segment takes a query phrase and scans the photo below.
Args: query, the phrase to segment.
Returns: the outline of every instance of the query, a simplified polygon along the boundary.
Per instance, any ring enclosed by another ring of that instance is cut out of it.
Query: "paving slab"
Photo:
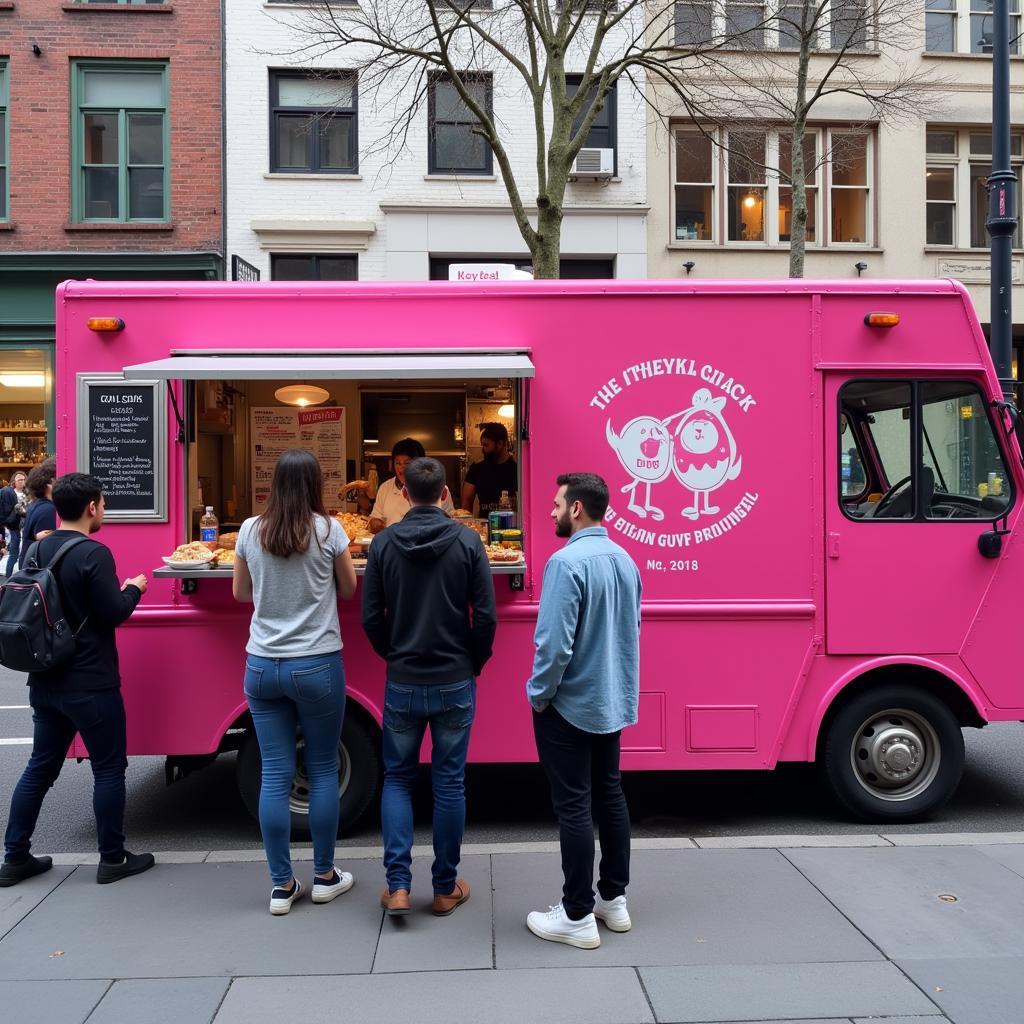
[[[5,1021],[18,1024],[83,1024],[112,983],[106,980],[46,982],[13,980],[0,982],[0,1005]]]
[[[446,972],[317,978],[241,978],[233,982],[214,1024],[251,1024],[255,1021],[301,1021],[305,1024],[336,1024],[340,1021],[357,1021],[361,1024],[392,1024],[396,1021],[413,1021],[417,1024],[521,1024],[540,1020],[548,1024],[651,1024],[654,1020],[635,971],[622,968],[554,968],[546,970],[504,971],[462,971],[454,978]]]
[[[1020,950],[1024,915],[1024,879],[975,849],[967,847],[893,848],[882,850],[790,850],[784,853],[848,918],[893,959],[1004,955],[1009,950]]]
[[[641,967],[641,977],[658,1019],[663,1024],[696,1024],[700,1022],[772,1021],[807,1018],[839,1019],[860,1016],[910,1015],[937,1012],[935,1006],[892,963],[839,963],[710,965],[681,967]]]
[[[210,1024],[227,990],[230,980],[225,978],[183,978],[177,979],[116,980],[88,1019],[89,1024]]]
[[[859,1017],[853,1019],[852,1024],[950,1024],[949,1019],[945,1016],[936,1012],[936,1014],[924,1016],[920,1015],[878,1018],[869,1018]]]
[[[108,886],[98,886],[90,872],[76,871],[61,886],[58,898],[47,899],[0,941],[0,978],[37,979],[139,977],[145,978],[320,974],[369,972],[382,919],[373,883],[357,877],[355,890],[324,906],[315,906],[306,898],[296,903],[288,916],[274,918],[267,911],[270,888],[264,864],[213,864],[160,865],[143,875]],[[65,951],[59,959],[49,956],[55,950]],[[98,923],[102,924],[102,941],[97,940]]]
[[[903,960],[898,964],[942,1010],[954,1024],[1020,1024],[1024,1017],[1024,955],[986,959],[949,958]],[[1014,948],[1019,950],[1022,944],[1019,939]]]
[[[932,846],[1024,844],[1024,832],[1010,832],[956,833],[906,833],[886,834],[881,837],[898,846]]]
[[[1011,845],[1009,846],[981,846],[975,847],[979,852],[989,857],[1024,878],[1024,845]]]
[[[495,949],[498,968],[590,965],[695,964],[882,960],[881,954],[776,851],[760,850],[717,851],[635,851],[631,860],[630,912],[634,925],[630,933],[616,934],[601,927],[602,946],[597,950],[583,950],[538,939],[527,930],[524,919],[530,910],[543,910],[560,899],[563,885],[559,858],[550,856],[497,856],[492,859],[495,894]]]
[[[485,856],[462,857],[459,873],[471,886],[470,900],[447,917],[435,917],[429,912],[433,894],[430,870],[431,858],[416,858],[413,862],[412,914],[404,917],[384,919],[373,966],[374,973],[484,969],[492,968],[492,902],[490,858]],[[383,891],[384,881],[381,871],[379,889]]]
[[[13,928],[63,882],[74,869],[72,866],[55,867],[48,872],[13,886],[0,889],[0,938]]]

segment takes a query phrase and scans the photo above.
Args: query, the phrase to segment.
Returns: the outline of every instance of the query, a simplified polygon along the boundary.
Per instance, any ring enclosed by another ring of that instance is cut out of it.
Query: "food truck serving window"
[[[348,533],[354,557],[365,555],[375,534],[401,520],[410,506],[402,491],[404,467],[418,455],[427,455],[442,463],[451,499],[445,509],[481,535],[495,571],[512,573],[525,564],[520,500],[521,480],[519,442],[526,430],[527,383],[535,370],[527,350],[450,350],[361,352],[180,352],[160,360],[125,368],[125,377],[168,381],[182,414],[184,501],[181,558],[203,554],[198,545],[216,536],[216,565],[227,567],[240,523],[265,511],[276,461],[289,448],[304,448],[317,456],[323,473],[325,505]]]
[[[844,513],[853,520],[954,520],[993,521],[1005,515],[1013,501],[1012,483],[985,399],[976,383],[964,381],[871,381],[851,381],[839,391],[840,460],[839,499]],[[857,440],[866,485],[851,494],[844,457],[848,455],[847,439],[852,434]]]

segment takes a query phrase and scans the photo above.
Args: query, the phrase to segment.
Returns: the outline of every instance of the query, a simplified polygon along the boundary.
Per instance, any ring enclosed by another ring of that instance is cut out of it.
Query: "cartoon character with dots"
[[[632,482],[621,488],[622,492],[629,494],[628,509],[641,518],[651,517],[655,521],[664,520],[664,512],[651,504],[651,485],[664,481],[672,470],[672,443],[669,431],[662,421],[650,416],[639,416],[628,422],[617,436],[609,419],[606,426],[606,434],[609,445],[615,450],[625,470],[632,478]],[[645,501],[642,505],[637,502],[637,489],[642,483],[646,486]]]

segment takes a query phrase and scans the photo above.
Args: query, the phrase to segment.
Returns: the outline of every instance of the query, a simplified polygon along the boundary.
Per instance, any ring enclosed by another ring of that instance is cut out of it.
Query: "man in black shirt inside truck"
[[[463,484],[460,504],[463,509],[472,512],[475,497],[480,500],[479,512],[485,518],[491,511],[498,509],[502,491],[506,491],[514,509],[517,490],[517,463],[511,454],[507,428],[502,423],[486,423],[481,429],[481,445],[483,460],[470,466]]]
[[[30,672],[28,681],[34,728],[32,756],[13,793],[5,838],[5,859],[0,871],[0,887],[10,886],[52,868],[51,857],[34,857],[30,852],[31,839],[45,795],[57,779],[74,735],[80,734],[88,751],[94,778],[94,802],[100,858],[96,880],[103,885],[146,870],[155,864],[152,854],[130,854],[124,847],[123,822],[125,802],[126,742],[125,710],[121,694],[115,628],[129,618],[148,586],[143,574],[119,583],[113,558],[107,546],[90,539],[69,549],[55,569],[63,612],[78,636],[72,660],[48,672]],[[86,474],[69,473],[54,483],[52,497],[62,527],[37,542],[36,563],[47,565],[65,543],[83,535],[91,538],[102,526],[105,505],[98,480]]]

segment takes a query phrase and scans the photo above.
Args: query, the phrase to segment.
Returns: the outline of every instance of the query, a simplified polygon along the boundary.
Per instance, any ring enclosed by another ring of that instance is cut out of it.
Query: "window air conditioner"
[[[614,150],[610,148],[582,148],[578,153],[571,167],[570,176],[584,178],[600,179],[612,177],[614,172]]]

